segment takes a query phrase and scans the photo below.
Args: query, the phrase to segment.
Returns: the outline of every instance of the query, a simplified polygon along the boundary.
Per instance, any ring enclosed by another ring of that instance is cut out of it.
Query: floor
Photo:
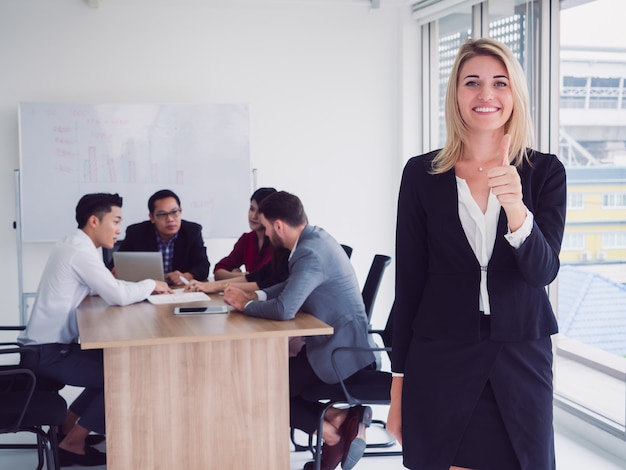
[[[625,463],[602,453],[599,449],[591,448],[588,444],[557,432],[556,437],[557,470],[622,470],[626,467]],[[0,450],[0,470],[24,470],[35,469],[37,462],[36,452],[32,450]],[[403,469],[401,456],[385,456],[383,457],[365,457],[355,466],[356,470],[378,470],[382,468],[386,470]],[[310,452],[291,452],[291,460],[290,470],[300,470],[311,457]],[[20,435],[1,436],[0,442],[26,442],[28,432]],[[368,432],[368,441],[383,439],[383,432],[373,427]],[[385,409],[374,409],[374,418],[384,418]],[[89,467],[94,470],[106,470],[106,466],[100,467]],[[298,434],[296,438],[300,444],[304,442]],[[76,466],[72,469],[79,470],[88,468]],[[397,445],[393,450],[400,449]],[[104,444],[102,444],[101,450],[104,450]]]

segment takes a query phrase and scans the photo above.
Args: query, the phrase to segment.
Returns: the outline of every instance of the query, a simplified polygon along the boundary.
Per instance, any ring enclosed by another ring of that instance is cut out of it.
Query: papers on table
[[[147,300],[153,304],[170,304],[203,301],[207,301],[211,299],[207,294],[200,292],[184,292],[184,289],[173,289],[173,294],[160,294],[150,295]]]

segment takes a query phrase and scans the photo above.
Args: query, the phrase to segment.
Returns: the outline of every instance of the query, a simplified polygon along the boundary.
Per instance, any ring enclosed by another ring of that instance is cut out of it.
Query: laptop
[[[164,274],[162,254],[158,252],[114,252],[113,257],[116,277],[121,280],[130,281],[140,281],[146,279],[151,279],[164,281]]]

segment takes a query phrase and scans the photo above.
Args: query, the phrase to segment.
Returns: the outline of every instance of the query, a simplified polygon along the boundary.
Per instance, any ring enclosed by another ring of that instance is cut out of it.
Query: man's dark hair
[[[113,194],[107,193],[93,193],[82,196],[76,207],[76,220],[80,229],[85,227],[89,218],[94,215],[101,221],[105,213],[110,213],[113,206],[121,208],[123,200],[117,193]]]
[[[270,187],[263,187],[256,190],[255,190],[250,199],[250,201],[256,201],[259,206],[261,202],[267,197],[277,192],[276,188]]]
[[[176,201],[178,206],[180,207],[180,199],[173,191],[166,189],[160,190],[155,193],[149,198],[148,203],[149,212],[151,215],[154,211],[155,203],[158,200],[173,197]]]
[[[308,223],[308,220],[302,204],[298,197],[285,191],[278,191],[264,199],[259,206],[259,211],[269,221],[281,220],[293,228]]]

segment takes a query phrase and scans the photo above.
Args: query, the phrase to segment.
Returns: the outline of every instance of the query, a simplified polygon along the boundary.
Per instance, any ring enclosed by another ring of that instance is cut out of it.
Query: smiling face
[[[457,102],[461,116],[469,131],[501,131],[511,116],[513,109],[513,97],[506,68],[501,61],[491,56],[476,56],[466,61],[460,71],[457,84]]]

